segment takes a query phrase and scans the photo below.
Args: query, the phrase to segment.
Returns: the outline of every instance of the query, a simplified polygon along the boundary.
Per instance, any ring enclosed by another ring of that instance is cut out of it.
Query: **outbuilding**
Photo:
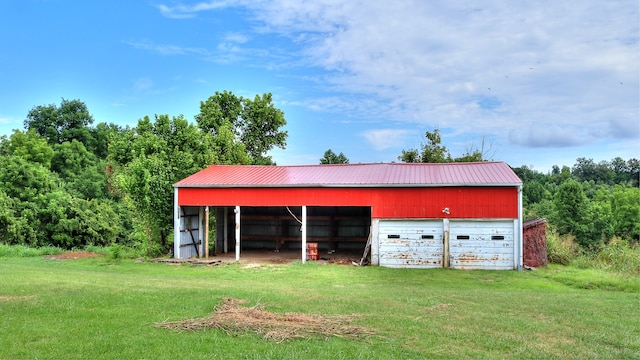
[[[234,250],[239,261],[242,249],[261,248],[276,251],[281,248],[299,249],[301,260],[306,262],[308,243],[315,243],[323,252],[343,249],[370,250],[370,264],[391,267],[522,270],[523,260],[522,205],[522,182],[505,162],[477,162],[473,163],[395,163],[283,166],[213,165],[174,184],[174,256],[179,259],[206,255],[209,211],[216,211],[216,251],[225,252]]]

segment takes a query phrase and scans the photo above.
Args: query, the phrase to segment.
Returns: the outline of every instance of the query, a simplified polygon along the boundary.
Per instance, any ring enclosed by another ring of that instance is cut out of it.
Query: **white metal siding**
[[[432,220],[380,220],[378,227],[378,245],[379,265],[389,267],[434,268],[442,267],[443,251],[443,228],[442,221]]]
[[[450,238],[449,242],[450,258],[450,267],[460,269],[480,269],[503,270],[514,269],[514,224],[513,220],[497,221],[450,220]]]
[[[201,239],[199,222],[200,218],[200,211],[199,207],[181,207],[180,212],[180,258],[189,258],[196,257],[203,254],[203,247]],[[198,248],[197,252],[193,243],[195,242]]]

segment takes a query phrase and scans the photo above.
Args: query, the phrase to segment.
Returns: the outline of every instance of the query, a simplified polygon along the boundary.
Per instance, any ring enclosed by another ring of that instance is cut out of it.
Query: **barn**
[[[281,249],[298,249],[303,263],[307,260],[309,244],[316,244],[320,250],[329,252],[349,249],[369,252],[371,264],[388,267],[520,270],[523,264],[522,205],[522,182],[505,162],[478,162],[474,163],[389,163],[289,166],[213,165],[174,184],[174,257],[179,258],[199,257],[208,254],[209,212],[215,213],[216,252],[234,251],[237,261],[245,249],[263,249],[273,251]]]

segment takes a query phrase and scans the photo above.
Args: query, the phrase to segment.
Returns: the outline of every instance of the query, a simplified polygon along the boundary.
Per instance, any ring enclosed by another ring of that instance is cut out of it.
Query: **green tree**
[[[108,155],[108,149],[109,143],[113,137],[118,135],[124,132],[124,129],[120,126],[113,123],[100,122],[94,127],[90,128],[92,143],[86,148],[91,152],[99,159],[107,159]]]
[[[220,151],[225,154],[232,152],[232,156],[226,158],[241,159],[246,158],[236,152],[243,148],[236,144],[241,142],[252,164],[273,164],[272,158],[266,154],[275,147],[285,148],[286,144],[287,132],[280,129],[286,124],[284,113],[273,105],[271,93],[256,95],[253,100],[236,96],[230,92],[225,91],[221,93],[218,92],[200,104],[200,112],[195,118],[199,128],[212,134],[216,137],[224,137],[217,142],[228,147],[221,147]],[[235,136],[231,144],[227,130]]]
[[[217,92],[205,101],[200,101],[200,113],[195,116],[196,121],[198,125],[202,130],[216,134],[222,126],[226,124],[233,130],[239,128],[239,120],[243,110],[242,97],[238,97],[231,92],[225,90],[221,93]]]
[[[30,110],[24,123],[26,130],[34,130],[37,134],[46,138],[50,145],[58,144],[74,139],[86,145],[91,143],[92,140],[89,127],[93,122],[93,118],[85,104],[79,100],[69,100],[63,99],[59,108],[55,104],[36,106]]]
[[[591,243],[590,239],[584,239],[581,235],[585,233],[582,228],[585,224],[585,220],[587,216],[587,210],[588,200],[584,193],[581,185],[576,180],[570,179],[562,184],[559,188],[554,200],[556,210],[555,214],[556,218],[554,220],[560,234],[574,234],[579,244],[585,246]]]
[[[105,160],[100,160],[92,153],[87,150],[83,144],[74,139],[70,142],[65,142],[61,144],[55,145],[55,152],[51,162],[51,169],[58,174],[65,183],[66,189],[75,196],[88,200],[95,199],[111,198],[108,188],[107,178],[104,172],[106,164]]]
[[[51,162],[54,152],[52,148],[43,137],[37,135],[34,130],[23,132],[19,130],[14,130],[12,135],[8,138],[4,135],[0,140],[0,155],[10,156],[8,155],[19,156],[29,162],[33,162],[38,163],[47,168],[51,167]]]
[[[243,99],[243,110],[240,123],[241,132],[240,137],[241,142],[245,145],[248,152],[252,159],[253,164],[275,165],[271,157],[266,154],[275,147],[283,149],[286,147],[287,131],[282,131],[281,127],[285,126],[286,122],[283,111],[273,106],[271,93],[266,93],[261,96],[256,95],[253,100],[247,99]]]
[[[639,181],[640,183],[640,162],[637,158],[632,158],[627,161],[627,165],[628,179],[632,186],[638,187],[640,186]]]
[[[138,121],[138,126],[132,129],[127,129],[119,135],[115,136],[109,147],[109,159],[110,179],[115,191],[121,195],[132,214],[134,227],[143,232],[143,237],[147,239],[146,248],[164,252],[170,248],[173,211],[173,184],[211,164],[216,163],[222,158],[228,159],[219,153],[218,143],[212,133],[201,131],[181,116],[171,118],[167,115],[156,115],[153,122],[148,116]],[[234,136],[220,127],[217,135],[224,134]]]
[[[320,164],[347,164],[349,163],[349,159],[341,152],[340,153],[336,155],[331,149],[328,149],[320,160]]]
[[[444,145],[440,145],[442,140],[439,129],[435,129],[433,132],[427,131],[425,134],[426,142],[422,143],[420,149],[411,149],[407,151],[402,150],[402,154],[397,158],[401,161],[406,162],[438,163],[451,162],[452,160],[450,153]]]
[[[640,189],[621,186],[617,184],[614,188],[611,198],[611,206],[614,230],[615,234],[629,240],[637,242],[640,241]]]
[[[537,203],[541,202],[545,197],[546,190],[545,190],[544,186],[537,181],[532,181],[524,183],[523,188],[523,201],[525,205]]]

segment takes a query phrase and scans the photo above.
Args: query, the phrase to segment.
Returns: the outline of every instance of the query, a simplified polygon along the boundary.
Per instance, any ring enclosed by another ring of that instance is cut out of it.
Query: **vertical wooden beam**
[[[204,209],[201,205],[198,209],[198,229],[197,227],[198,235],[197,233],[198,241],[198,246],[194,245],[194,247],[196,247],[197,256],[198,258],[202,258],[204,251],[203,245],[204,243],[204,217],[205,219],[204,213]]]
[[[302,217],[301,221],[302,241],[302,261],[303,265],[306,261],[307,253],[307,208],[306,206],[302,206]]]
[[[239,261],[240,257],[240,249],[241,245],[240,236],[240,206],[236,206],[234,211],[235,213],[235,247],[236,261]]]
[[[228,208],[224,206],[224,224],[223,228],[224,232],[223,237],[223,252],[226,254],[228,251]]]
[[[210,216],[209,210],[209,206],[205,206],[205,214],[204,241],[205,247],[204,249],[205,259],[209,259],[209,214]]]

